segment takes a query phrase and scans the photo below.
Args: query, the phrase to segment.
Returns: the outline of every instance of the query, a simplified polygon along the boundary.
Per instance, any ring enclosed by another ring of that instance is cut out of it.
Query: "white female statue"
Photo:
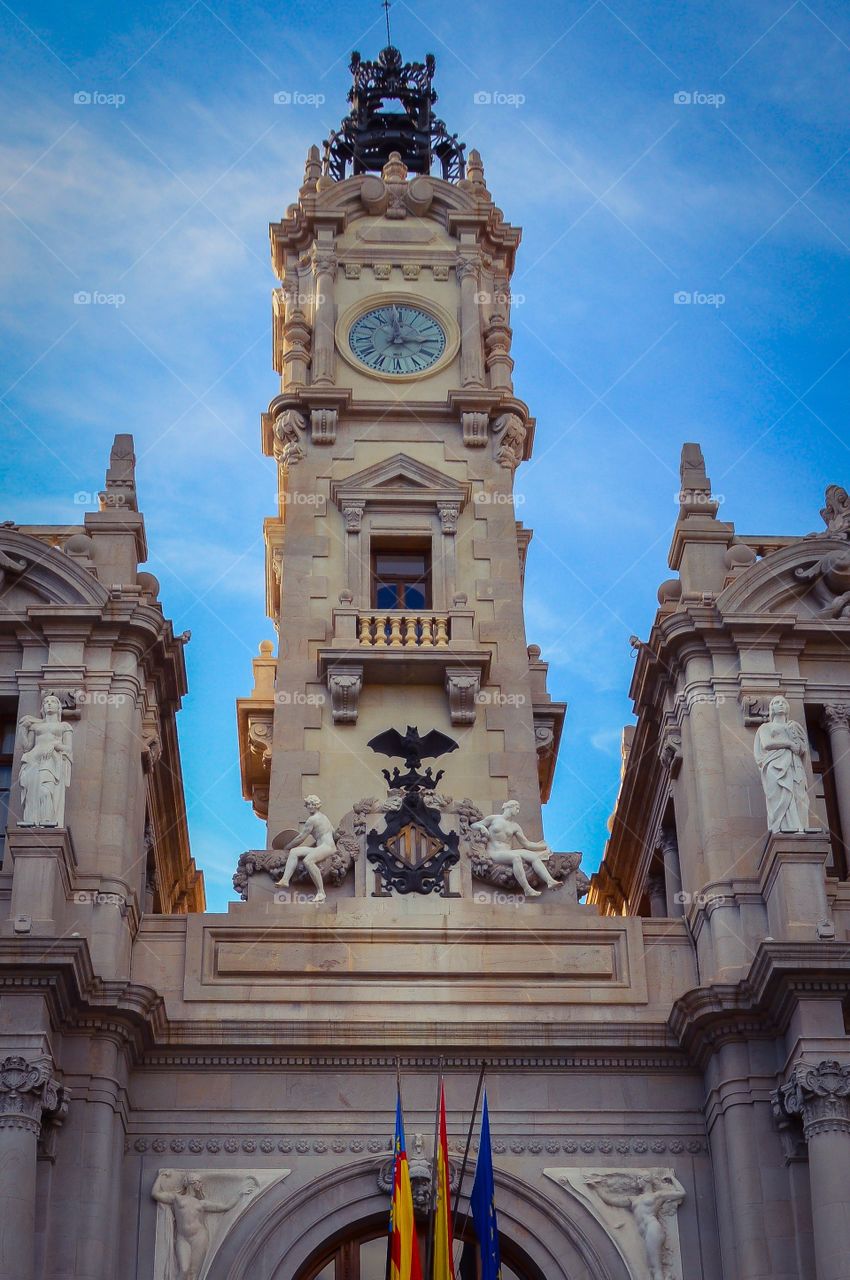
[[[802,832],[809,829],[809,802],[805,764],[808,751],[807,735],[799,723],[789,719],[790,705],[784,697],[776,696],[769,703],[769,720],[758,727],[754,744],[754,755],[760,770],[766,800],[769,832]]]
[[[519,801],[509,800],[503,804],[501,814],[487,816],[471,824],[471,830],[482,832],[486,837],[486,844],[482,855],[494,863],[511,865],[515,878],[526,896],[540,896],[541,891],[532,887],[527,876],[525,864],[529,863],[536,874],[548,888],[560,888],[562,884],[552,876],[545,864],[552,852],[544,841],[534,842],[527,839],[519,823],[515,820],[520,808]]]
[[[333,826],[327,816],[320,812],[321,800],[315,794],[305,797],[304,803],[309,815],[302,823],[297,834],[285,847],[289,852],[283,875],[277,883],[279,887],[288,888],[300,858],[316,889],[315,902],[320,903],[326,900],[323,880],[319,864],[337,851]],[[297,843],[305,841],[309,839],[313,843]]]
[[[22,755],[19,776],[22,798],[22,811],[21,826],[36,827],[64,827],[65,793],[70,781],[72,758],[72,727],[61,720],[61,702],[54,694],[47,694],[42,700],[42,717],[24,715],[18,725],[24,751]]]

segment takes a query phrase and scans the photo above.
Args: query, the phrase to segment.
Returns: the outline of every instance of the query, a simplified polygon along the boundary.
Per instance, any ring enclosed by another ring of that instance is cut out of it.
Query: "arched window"
[[[387,1245],[386,1223],[361,1227],[342,1238],[337,1237],[321,1248],[298,1274],[295,1280],[385,1280]],[[502,1241],[502,1280],[542,1280],[536,1268],[532,1269],[518,1259],[516,1250],[507,1242]],[[465,1246],[463,1256],[457,1268],[458,1280],[477,1280],[477,1266],[474,1246],[470,1243]]]

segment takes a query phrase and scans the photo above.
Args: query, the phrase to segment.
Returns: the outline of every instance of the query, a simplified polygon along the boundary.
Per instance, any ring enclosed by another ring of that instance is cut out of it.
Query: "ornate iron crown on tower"
[[[359,52],[353,52],[350,64],[354,82],[347,96],[352,109],[337,130],[324,143],[325,171],[336,180],[345,179],[349,165],[353,175],[381,171],[393,152],[398,152],[411,174],[428,174],[435,162],[439,164],[445,181],[456,181],[464,176],[464,147],[432,110],[438,96],[432,87],[435,64],[434,55],[427,55],[424,63],[403,63],[401,53],[391,45],[380,52],[376,61],[362,61]]]

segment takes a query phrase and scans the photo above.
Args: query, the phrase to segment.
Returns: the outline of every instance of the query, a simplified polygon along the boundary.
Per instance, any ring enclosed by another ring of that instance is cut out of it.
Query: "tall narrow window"
[[[814,785],[811,801],[812,807],[819,820],[829,832],[831,847],[831,855],[826,866],[826,874],[843,879],[847,878],[847,850],[839,813],[829,736],[819,720],[820,711],[816,708],[810,711],[807,707],[807,724]]]
[[[4,839],[8,818],[8,813],[12,783],[12,767],[17,721],[17,711],[8,707],[0,709],[0,842]]]
[[[381,610],[423,610],[431,607],[431,577],[430,556],[426,550],[403,550],[381,549],[374,552],[372,558],[372,606]]]

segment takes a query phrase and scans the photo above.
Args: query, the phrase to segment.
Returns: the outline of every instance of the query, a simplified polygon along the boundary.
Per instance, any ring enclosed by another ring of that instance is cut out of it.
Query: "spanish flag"
[[[444,1088],[441,1081],[440,1089],[438,1145],[436,1155],[437,1182],[436,1187],[436,1204],[434,1218],[433,1270],[432,1280],[456,1280],[453,1255],[453,1240],[445,1098]]]
[[[406,1152],[400,1092],[397,1099],[394,1145],[393,1185],[389,1231],[387,1276],[392,1280],[422,1280],[418,1244],[414,1222],[412,1191]]]

